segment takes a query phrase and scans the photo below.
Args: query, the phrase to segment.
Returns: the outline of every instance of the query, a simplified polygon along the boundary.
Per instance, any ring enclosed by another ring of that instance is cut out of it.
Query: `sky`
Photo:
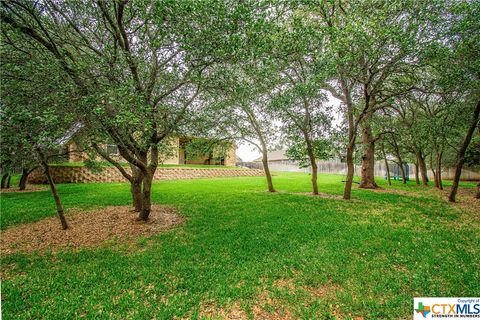
[[[248,143],[242,141],[238,143],[238,147],[236,152],[237,156],[241,158],[243,162],[250,162],[254,160],[259,157],[260,157],[260,153],[256,147]]]
[[[250,162],[258,158],[261,154],[259,150],[254,146],[250,144],[243,141],[239,141],[241,142],[237,142],[238,147],[236,152],[237,156],[241,158],[245,162]],[[332,111],[334,120],[333,121],[333,127],[340,123],[341,119],[341,115],[339,111],[340,101],[329,94],[328,95],[328,104],[333,107]]]

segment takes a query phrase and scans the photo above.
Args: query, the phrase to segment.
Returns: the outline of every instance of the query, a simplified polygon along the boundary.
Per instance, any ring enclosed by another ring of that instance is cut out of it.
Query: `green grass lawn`
[[[153,202],[175,206],[186,219],[185,223],[167,232],[152,237],[151,241],[139,240],[135,246],[126,248],[120,244],[74,252],[2,256],[2,308],[5,319],[69,319],[83,316],[89,319],[145,319],[200,318],[208,309],[227,310],[236,306],[252,317],[260,305],[265,314],[288,315],[302,319],[347,319],[361,317],[368,319],[412,319],[413,296],[477,296],[480,291],[480,226],[478,216],[453,207],[426,188],[418,187],[411,181],[406,187],[395,181],[393,188],[414,193],[412,195],[381,193],[355,189],[352,202],[295,194],[310,191],[309,175],[283,172],[274,177],[276,188],[284,192],[273,194],[264,192],[265,182],[263,177],[169,181],[155,182],[153,190]],[[130,202],[128,184],[114,183],[110,184],[66,184],[57,186],[66,208],[91,208],[112,205],[124,205]],[[26,193],[1,194],[1,228],[55,215],[54,205],[49,191]],[[321,192],[341,195],[343,175],[319,175],[319,188]]]

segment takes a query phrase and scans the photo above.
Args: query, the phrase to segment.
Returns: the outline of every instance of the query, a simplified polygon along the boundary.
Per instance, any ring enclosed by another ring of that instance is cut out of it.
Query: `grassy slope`
[[[256,302],[260,292],[267,291],[277,304],[289,309],[299,318],[329,318],[339,314],[344,318],[363,316],[368,319],[411,318],[413,296],[473,296],[480,292],[480,228],[478,220],[449,206],[421,187],[394,185],[399,189],[418,192],[419,197],[354,190],[356,201],[350,202],[284,193],[270,194],[263,192],[264,180],[260,177],[159,182],[154,185],[154,202],[177,206],[188,219],[184,225],[167,233],[155,236],[151,242],[139,241],[136,250],[113,246],[76,253],[66,252],[55,255],[18,255],[2,257],[2,271],[9,271],[2,284],[2,305],[5,318],[72,318],[83,314],[88,318],[149,318],[196,317],[200,304],[226,306],[237,301],[248,312]],[[129,204],[128,186],[124,184],[72,184],[58,186],[66,207],[90,208],[96,206]],[[53,202],[48,192],[18,194],[2,194],[2,228],[12,224],[35,220],[54,214]],[[277,189],[293,192],[309,192],[308,175],[282,173],[274,179]],[[320,191],[335,194],[342,193],[341,176],[320,175]],[[294,284],[295,289],[281,288],[275,283],[279,279],[286,279]],[[322,288],[323,294],[308,294],[312,288]]]

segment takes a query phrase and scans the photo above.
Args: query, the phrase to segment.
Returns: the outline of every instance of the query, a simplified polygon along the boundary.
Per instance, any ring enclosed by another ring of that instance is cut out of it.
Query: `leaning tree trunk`
[[[53,179],[51,175],[50,169],[47,163],[43,161],[42,165],[50,187],[52,194],[54,198],[57,209],[57,211],[61,225],[64,230],[68,228],[68,225],[64,214],[64,210]]]
[[[375,181],[374,171],[375,161],[375,140],[373,136],[371,126],[368,119],[367,118],[362,127],[362,141],[363,145],[362,162],[361,177],[360,188],[373,189],[378,187]]]
[[[449,202],[455,202],[456,194],[458,190],[458,186],[460,179],[461,173],[465,160],[465,154],[468,147],[470,143],[471,139],[476,127],[477,127],[480,119],[480,100],[478,100],[473,116],[473,118],[461,147],[458,152],[457,157],[457,163],[454,178],[449,196]],[[480,198],[479,190],[477,193],[478,198]]]
[[[275,190],[273,184],[271,173],[269,168],[267,151],[266,149],[262,149],[262,161],[265,174],[267,182],[268,190],[270,192],[275,192]]]
[[[31,169],[23,168],[22,169],[22,173],[21,177],[19,181],[19,190],[25,190],[27,185],[29,175],[37,168],[35,167]]]

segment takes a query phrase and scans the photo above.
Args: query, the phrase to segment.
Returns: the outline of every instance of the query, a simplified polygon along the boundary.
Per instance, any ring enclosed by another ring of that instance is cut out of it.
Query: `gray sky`
[[[260,156],[261,154],[256,147],[248,143],[242,141],[238,143],[238,147],[236,153],[243,161],[248,162],[252,161]],[[335,126],[339,124],[342,116],[339,111],[340,101],[332,96],[328,92],[328,104],[334,107],[333,116],[334,117],[333,124]]]

